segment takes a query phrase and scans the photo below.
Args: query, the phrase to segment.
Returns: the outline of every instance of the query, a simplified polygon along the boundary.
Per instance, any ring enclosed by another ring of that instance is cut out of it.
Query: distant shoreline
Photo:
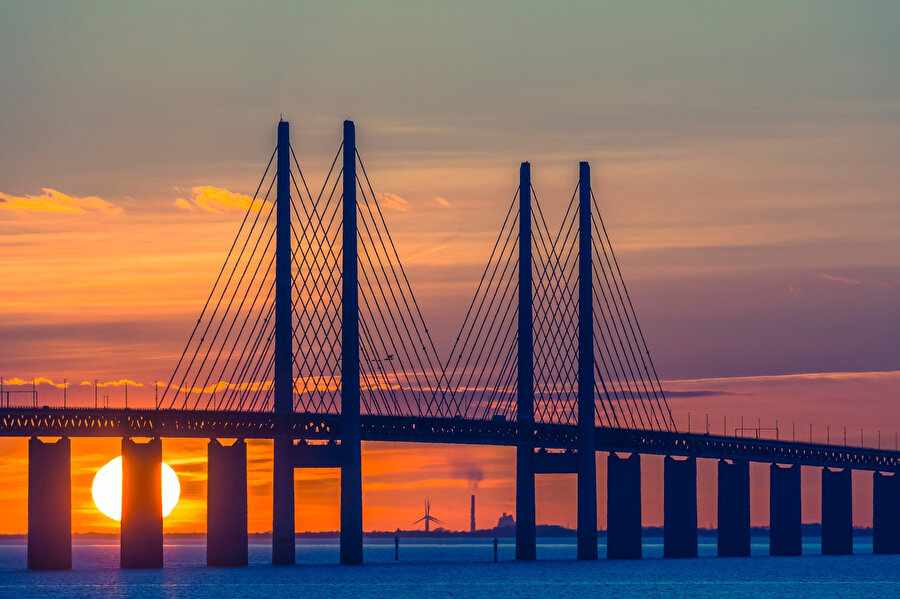
[[[486,529],[473,532],[438,529],[426,533],[422,530],[371,531],[364,532],[364,538],[383,538],[392,539],[396,536],[403,538],[431,539],[450,538],[511,538],[515,536],[515,529],[510,526],[502,529]],[[558,526],[538,525],[536,535],[540,538],[575,538],[576,530]],[[296,532],[296,539],[337,539],[340,535],[339,531]],[[89,533],[73,533],[73,540],[108,539],[117,539],[119,534],[111,533],[87,532]],[[206,533],[197,532],[193,533],[164,533],[166,539],[205,539]],[[817,523],[802,524],[802,536],[812,537],[821,535],[821,525]],[[663,527],[644,527],[642,531],[643,538],[663,538]],[[853,537],[871,537],[873,533],[872,527],[853,527]],[[702,538],[717,537],[717,528],[698,528],[698,536]],[[751,527],[751,536],[755,537],[768,536],[769,532],[768,527]],[[0,540],[27,540],[27,534],[0,534]],[[249,540],[267,540],[271,538],[271,531],[260,533],[249,533]],[[602,530],[598,532],[598,538],[606,538],[606,531]]]

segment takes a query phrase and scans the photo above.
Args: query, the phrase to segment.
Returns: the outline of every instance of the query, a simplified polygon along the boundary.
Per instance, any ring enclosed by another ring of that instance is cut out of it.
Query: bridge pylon
[[[359,316],[357,202],[356,145],[355,124],[347,119],[344,123],[343,160],[343,210],[342,299],[341,398],[340,429],[341,443],[341,502],[340,563],[345,564],[362,564],[363,554],[360,405]]]
[[[591,193],[590,166],[586,161],[579,164],[578,238],[578,354],[577,387],[578,448],[577,463],[577,557],[581,560],[594,560],[598,558],[595,418],[594,345],[592,244]]]
[[[523,162],[520,167],[519,202],[519,255],[517,363],[518,376],[517,397],[517,417],[521,437],[517,446],[516,488],[516,560],[536,560],[536,520],[534,446],[531,433],[534,425],[534,366],[533,321],[531,185],[531,171],[529,162]]]
[[[290,129],[288,121],[280,121],[278,125],[277,148],[276,195],[275,315],[274,378],[274,409],[277,420],[277,430],[273,442],[273,517],[272,558],[274,564],[290,565],[295,563],[294,476],[294,459],[292,434],[293,398],[293,375],[292,274],[290,172]]]

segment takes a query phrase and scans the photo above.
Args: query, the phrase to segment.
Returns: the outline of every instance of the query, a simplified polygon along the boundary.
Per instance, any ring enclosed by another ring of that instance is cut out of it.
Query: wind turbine
[[[426,534],[430,532],[430,523],[433,522],[439,524],[443,524],[442,521],[430,515],[430,500],[425,500],[425,512],[423,517],[415,521],[413,524],[414,525],[424,521],[425,525],[425,532]]]

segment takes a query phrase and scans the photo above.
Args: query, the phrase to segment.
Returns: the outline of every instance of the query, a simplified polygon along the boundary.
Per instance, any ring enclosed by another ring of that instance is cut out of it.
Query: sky
[[[448,350],[517,183],[519,161],[531,160],[536,191],[551,223],[559,223],[582,160],[591,160],[597,197],[679,428],[720,430],[744,419],[798,438],[841,440],[846,425],[849,442],[893,446],[900,416],[900,320],[895,317],[900,291],[900,71],[899,4],[889,1],[699,2],[383,2],[379,3],[283,2],[24,3],[0,0],[0,371],[7,389],[24,390],[38,376],[41,403],[61,402],[64,378],[73,404],[93,401],[87,381],[100,380],[112,404],[122,404],[126,379],[132,406],[152,403],[154,382],[170,375],[240,221],[242,198],[252,194],[271,152],[279,117],[291,120],[294,149],[309,179],[321,182],[340,141],[343,118],[357,123],[359,148],[378,192],[399,198],[385,215],[440,352]],[[364,445],[365,528],[402,528],[420,516],[425,498],[450,528],[467,528],[469,493],[476,492],[485,526],[515,508],[511,449],[368,444]],[[185,482],[185,499],[167,520],[167,531],[204,529],[205,443],[166,440],[163,453]],[[74,530],[116,530],[85,496],[93,471],[119,453],[113,440],[73,441]],[[337,471],[297,472],[298,529],[337,529]],[[1,488],[0,533],[24,532],[26,440],[0,440],[4,480],[21,481]],[[538,520],[574,526],[574,478],[540,477]],[[251,531],[270,529],[267,448],[251,443]],[[645,523],[660,524],[661,466],[645,459]],[[713,469],[700,467],[700,525],[714,525]],[[855,476],[855,522],[871,522],[870,479]],[[818,521],[818,473],[804,472],[804,521]],[[765,472],[754,472],[753,524],[766,523]]]

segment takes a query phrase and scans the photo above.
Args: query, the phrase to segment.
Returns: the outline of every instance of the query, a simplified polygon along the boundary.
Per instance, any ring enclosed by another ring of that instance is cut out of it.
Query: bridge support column
[[[120,563],[122,568],[158,568],[163,566],[162,489],[161,485],[162,455],[160,438],[155,438],[146,443],[137,443],[128,438],[122,438],[122,504],[120,546]]]
[[[230,446],[222,446],[217,439],[211,439],[208,445],[207,542],[207,566],[246,566],[248,562],[247,468],[246,453],[246,443],[240,439]]]
[[[667,455],[664,462],[664,557],[697,557],[698,551],[697,520],[697,481],[696,458],[690,457],[684,460],[677,460]]]
[[[608,455],[607,488],[607,557],[611,559],[638,559],[642,557],[641,487],[640,455],[635,453],[627,458],[620,458],[613,452]]]
[[[33,436],[29,441],[27,566],[33,570],[57,570],[70,569],[72,564],[70,439],[65,437],[54,443],[45,443]]]
[[[876,471],[873,475],[873,552],[877,554],[900,554],[900,474],[887,474]]]
[[[357,206],[356,185],[356,146],[355,127],[353,121],[344,121],[343,161],[343,222],[342,235],[343,243],[342,294],[342,345],[341,412],[340,416],[342,461],[341,472],[341,504],[340,563],[345,564],[360,564],[363,560],[363,533],[362,510],[360,391],[358,298]]]
[[[771,464],[770,472],[770,555],[783,556],[789,556],[800,555],[802,550],[801,525],[801,471],[800,466],[796,464],[788,467],[780,467],[776,464]]]
[[[721,458],[718,463],[717,532],[717,555],[725,557],[750,556],[750,481],[749,462],[745,460],[735,460],[731,463]]]
[[[825,466],[822,470],[822,509],[821,513],[822,521],[822,553],[830,555],[852,554],[852,469],[833,470]]]
[[[536,560],[536,526],[534,449],[531,437],[534,422],[533,407],[533,328],[531,208],[531,181],[530,164],[524,161],[520,167],[519,202],[518,342],[517,353],[518,384],[517,389],[517,419],[522,436],[517,447],[516,488],[516,560]]]
[[[277,426],[278,430],[273,439],[273,533],[272,537],[273,565],[289,565],[295,563],[294,478],[294,458],[292,434],[293,396],[294,383],[293,374],[292,276],[290,170],[290,131],[288,122],[280,121],[278,125],[276,203],[276,272],[274,374],[274,410],[278,418]]]
[[[593,299],[591,192],[590,166],[586,161],[579,164],[579,231],[578,248],[579,252],[578,275],[578,401],[577,510],[577,558],[583,560],[596,560],[598,556],[596,466],[594,382]]]

